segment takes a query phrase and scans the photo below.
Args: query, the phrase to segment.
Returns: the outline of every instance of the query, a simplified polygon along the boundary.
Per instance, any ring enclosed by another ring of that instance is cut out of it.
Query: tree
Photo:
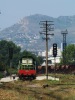
[[[36,63],[36,66],[40,65],[41,61],[42,63],[42,58],[40,57],[38,57],[34,54],[30,52],[25,50],[21,52],[21,48],[11,41],[1,40],[0,43],[0,69],[3,70],[5,70],[8,66],[8,70],[10,65],[10,60],[11,58],[9,56],[9,48],[12,48],[13,50],[12,64],[12,67],[17,68],[18,67],[19,59],[24,56],[30,56],[35,59]],[[11,54],[11,53],[10,52],[10,54]]]
[[[0,43],[0,63],[4,65],[5,65],[5,67],[9,66],[9,59],[10,61],[9,56],[9,48],[12,47],[13,49],[13,54],[12,65],[13,65],[17,66],[19,55],[21,48],[13,43],[12,41],[1,40]],[[1,65],[0,67],[2,67]]]
[[[75,64],[75,45],[73,44],[69,44],[71,45],[66,46],[66,49],[65,47],[66,51],[66,53],[63,52],[62,55],[65,54],[66,62],[66,64]],[[62,64],[63,59],[62,57],[61,62]],[[64,50],[64,51],[65,51],[65,50]]]

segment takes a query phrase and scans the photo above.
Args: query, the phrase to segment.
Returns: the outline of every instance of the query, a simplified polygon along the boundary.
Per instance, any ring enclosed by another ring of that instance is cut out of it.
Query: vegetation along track
[[[22,81],[20,80],[12,82],[6,83],[4,83],[0,84],[0,100],[75,100],[75,75],[72,75],[68,74],[70,75],[60,74],[56,74],[56,76],[60,78],[60,81],[57,81],[53,80],[55,81],[45,80],[39,80],[41,81],[36,80],[28,81]],[[44,84],[48,84],[48,86],[47,87],[43,87]],[[52,74],[51,75],[52,77]]]

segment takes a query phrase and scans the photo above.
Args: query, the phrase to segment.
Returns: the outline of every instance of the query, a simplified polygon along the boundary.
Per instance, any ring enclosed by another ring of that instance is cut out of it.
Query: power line
[[[48,81],[48,40],[50,39],[49,36],[49,35],[53,36],[54,34],[53,33],[49,33],[50,31],[54,31],[53,25],[55,24],[51,24],[54,22],[52,21],[40,21],[40,25],[43,27],[39,27],[43,29],[40,33],[41,34],[45,35],[45,38],[44,38],[46,41],[46,78]]]

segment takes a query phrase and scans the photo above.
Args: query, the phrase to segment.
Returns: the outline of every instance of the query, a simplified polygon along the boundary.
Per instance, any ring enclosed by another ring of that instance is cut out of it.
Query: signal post
[[[55,67],[54,72],[56,71],[56,62],[57,50],[57,44],[55,42],[53,45],[53,54]]]

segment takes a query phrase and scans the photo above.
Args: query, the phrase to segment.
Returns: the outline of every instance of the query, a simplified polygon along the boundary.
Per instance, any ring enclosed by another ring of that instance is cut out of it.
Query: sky
[[[49,16],[57,18],[57,17],[62,16],[70,16],[75,15],[75,0],[0,0],[0,12],[1,10],[0,19],[0,30],[4,29],[5,28],[10,27],[12,25],[16,23],[26,16],[28,16],[36,14],[40,14]]]

